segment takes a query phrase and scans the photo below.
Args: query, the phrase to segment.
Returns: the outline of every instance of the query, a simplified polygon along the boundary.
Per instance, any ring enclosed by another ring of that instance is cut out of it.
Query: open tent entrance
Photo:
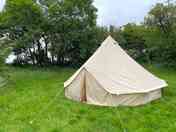
[[[82,102],[86,102],[87,100],[87,96],[86,92],[87,94],[86,89],[86,71],[84,68],[83,72],[84,72],[81,82],[81,85],[80,89],[81,87],[80,92],[80,101]]]

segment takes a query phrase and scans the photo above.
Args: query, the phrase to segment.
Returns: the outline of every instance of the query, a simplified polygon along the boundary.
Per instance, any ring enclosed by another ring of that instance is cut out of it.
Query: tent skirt
[[[161,97],[162,95],[161,89],[157,89],[153,91],[151,91],[147,93],[139,93],[123,94],[117,95],[119,94],[114,94],[110,93],[103,88],[89,72],[85,70],[82,70],[72,83],[66,87],[65,88],[65,96],[70,99],[77,101],[83,102],[89,104],[99,105],[104,106],[136,106],[148,103]]]

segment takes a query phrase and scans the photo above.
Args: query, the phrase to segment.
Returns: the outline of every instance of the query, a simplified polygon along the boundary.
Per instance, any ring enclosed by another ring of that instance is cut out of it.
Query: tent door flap
[[[81,82],[81,91],[80,95],[81,93],[80,98],[81,103],[82,102],[86,102],[87,101],[86,88],[86,74],[85,71]]]

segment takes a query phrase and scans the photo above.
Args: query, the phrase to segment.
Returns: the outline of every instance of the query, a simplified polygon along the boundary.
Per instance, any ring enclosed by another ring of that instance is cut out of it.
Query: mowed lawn
[[[76,70],[67,68],[49,68],[45,69],[33,68],[19,68],[9,67],[7,73],[9,77],[9,81],[7,85],[0,88],[0,132],[172,132],[176,131],[176,70],[173,70],[164,68],[150,67],[152,66],[146,68],[168,82],[169,86],[165,89],[164,93],[164,97],[158,100],[153,102],[146,105],[135,107],[101,107],[90,105],[88,105],[72,101],[65,98],[64,93],[63,82]]]

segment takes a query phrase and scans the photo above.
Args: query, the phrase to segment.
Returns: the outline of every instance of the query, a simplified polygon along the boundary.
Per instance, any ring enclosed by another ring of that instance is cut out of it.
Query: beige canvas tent
[[[125,52],[110,35],[101,45],[96,51],[80,69],[70,78],[64,83],[66,97],[78,101],[85,102],[89,104],[101,105],[106,106],[116,106],[121,105],[134,106],[144,104],[151,101],[159,98],[162,96],[161,89],[167,86],[166,82],[153,75],[142,67]]]

